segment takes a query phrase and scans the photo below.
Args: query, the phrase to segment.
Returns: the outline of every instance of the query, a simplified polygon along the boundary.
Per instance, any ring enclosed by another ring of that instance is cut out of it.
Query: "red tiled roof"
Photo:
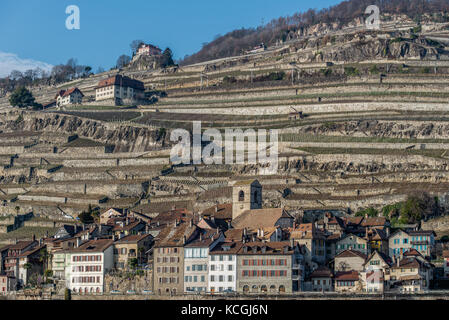
[[[357,271],[347,271],[343,272],[337,272],[335,276],[335,280],[339,280],[337,281],[344,280],[351,280],[355,281],[359,280],[359,275]]]
[[[73,253],[94,252],[103,252],[113,244],[113,240],[107,239],[100,239],[98,240],[91,240],[74,249],[68,250],[68,252]]]
[[[61,97],[65,97],[69,96],[73,93],[77,91],[84,97],[84,95],[78,88],[74,87],[75,88],[71,88],[67,90],[60,90],[56,97],[61,96]]]
[[[124,76],[118,74],[109,78],[100,81],[97,86],[96,89],[104,87],[112,86],[113,85],[117,85],[125,87],[129,87],[140,90],[145,90],[143,82]]]
[[[217,219],[232,219],[232,203],[229,203],[225,204],[219,204],[215,206],[205,209],[202,213],[202,215],[206,216],[210,216],[215,215],[213,216]]]

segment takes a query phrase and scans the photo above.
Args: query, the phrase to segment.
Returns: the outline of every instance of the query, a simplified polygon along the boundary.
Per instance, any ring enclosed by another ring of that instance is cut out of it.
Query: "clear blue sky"
[[[132,40],[140,39],[163,48],[170,47],[176,59],[195,52],[201,48],[203,42],[209,42],[218,34],[224,34],[240,27],[255,27],[272,19],[313,8],[319,9],[339,3],[339,0],[317,0],[313,1],[297,0],[130,0],[123,1],[107,0],[0,0],[0,77],[3,68],[23,64],[31,64],[41,62],[53,65],[66,62],[71,57],[77,58],[80,64],[91,65],[95,71],[100,65],[107,70],[114,65],[120,54],[131,54],[129,45]],[[68,5],[77,5],[80,9],[81,30],[67,30],[65,26],[67,15],[64,11]]]

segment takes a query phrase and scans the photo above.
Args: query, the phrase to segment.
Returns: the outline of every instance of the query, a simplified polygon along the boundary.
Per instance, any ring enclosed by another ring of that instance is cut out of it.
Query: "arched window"
[[[279,288],[279,293],[285,293],[285,286],[284,285],[280,285]]]
[[[267,291],[267,286],[266,285],[262,285],[261,287],[261,291],[262,293],[266,293]]]
[[[241,190],[239,193],[239,201],[244,201],[245,196],[244,191]]]
[[[257,293],[258,291],[258,287],[255,285],[252,286],[252,291],[253,293]]]
[[[249,286],[248,285],[244,285],[243,290],[244,293],[248,293],[249,291]]]
[[[100,288],[98,286],[96,289],[96,293],[100,293]]]
[[[270,291],[271,293],[275,293],[276,291],[276,286],[275,285],[271,285],[270,287]]]

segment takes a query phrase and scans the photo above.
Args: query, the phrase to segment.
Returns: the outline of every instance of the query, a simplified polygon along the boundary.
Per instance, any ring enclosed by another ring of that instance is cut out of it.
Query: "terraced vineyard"
[[[229,181],[256,178],[263,184],[264,205],[268,207],[283,205],[293,213],[302,214],[308,211],[338,210],[351,213],[370,207],[380,208],[405,199],[413,192],[426,192],[439,198],[441,206],[448,206],[446,199],[449,186],[449,56],[444,40],[438,45],[439,51],[427,45],[427,56],[394,54],[378,57],[384,48],[378,45],[393,39],[392,26],[388,24],[381,31],[360,35],[358,28],[345,30],[341,43],[302,48],[295,47],[295,43],[285,44],[262,53],[216,60],[175,69],[139,71],[125,69],[122,73],[144,81],[147,91],[160,90],[166,93],[154,104],[122,108],[87,105],[63,110],[47,109],[44,113],[11,109],[5,99],[1,99],[0,144],[0,215],[14,215],[32,212],[42,218],[73,217],[90,208],[122,207],[140,211],[151,216],[176,206],[200,211],[215,204],[230,202]],[[173,167],[168,159],[171,148],[170,131],[177,128],[192,129],[192,121],[201,121],[202,129],[279,129],[279,166],[276,174],[266,175],[263,165],[249,164],[190,165]],[[93,96],[96,83],[115,72],[110,71],[63,87],[77,85],[87,97]],[[448,23],[422,29],[419,37],[425,39],[434,35],[449,40]],[[60,88],[48,87],[35,92],[38,101],[45,102]],[[402,45],[418,45],[408,40],[387,42],[390,52],[399,52]],[[367,49],[356,58],[344,60],[342,56],[351,56],[348,48],[360,46]],[[326,58],[333,52],[335,59],[318,59],[316,50],[320,50]],[[402,31],[408,34],[414,22],[406,22]],[[326,34],[309,36],[317,44]],[[278,80],[273,80],[273,74],[284,75]]]

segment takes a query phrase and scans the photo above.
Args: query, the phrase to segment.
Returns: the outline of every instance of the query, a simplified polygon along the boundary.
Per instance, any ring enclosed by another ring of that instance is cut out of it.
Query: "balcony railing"
[[[421,241],[411,241],[411,244],[414,245],[428,245],[430,244],[428,240],[423,240]]]

